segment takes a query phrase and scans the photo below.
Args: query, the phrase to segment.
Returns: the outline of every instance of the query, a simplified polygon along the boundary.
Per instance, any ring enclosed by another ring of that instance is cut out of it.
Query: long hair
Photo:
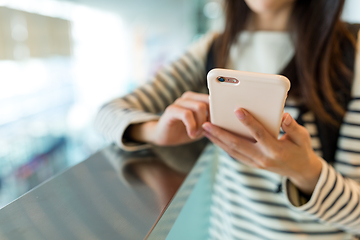
[[[288,29],[292,37],[295,49],[295,54],[293,58],[281,73],[289,78],[292,86],[289,95],[299,100],[310,110],[314,112],[317,118],[327,124],[338,127],[345,112],[343,105],[344,98],[350,95],[349,89],[354,74],[353,65],[345,63],[343,51],[345,51],[344,46],[352,46],[350,58],[354,56],[355,48],[355,40],[345,25],[340,19],[341,14],[345,0],[297,0],[294,4],[293,10],[288,25]],[[229,49],[241,31],[246,28],[247,21],[252,12],[246,4],[244,0],[226,0],[225,7],[226,22],[224,31],[215,42],[215,49],[216,63],[217,67],[225,67],[229,54]]]

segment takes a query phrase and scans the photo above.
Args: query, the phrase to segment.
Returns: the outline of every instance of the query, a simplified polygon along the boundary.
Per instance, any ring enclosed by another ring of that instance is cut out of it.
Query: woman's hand
[[[146,142],[161,146],[168,146],[184,144],[197,140],[203,137],[203,133],[202,124],[209,120],[209,96],[205,94],[190,92],[186,92],[172,104],[168,106],[158,121],[153,121],[135,125],[130,129],[131,133],[131,136],[134,140]]]
[[[267,170],[287,177],[305,194],[311,195],[315,187],[320,175],[322,167],[321,161],[316,155],[311,146],[311,138],[307,130],[303,127],[297,124],[288,113],[284,114],[281,127],[286,133],[279,139],[274,138],[250,113],[243,109],[239,109],[235,113],[238,118],[250,131],[256,142],[252,142],[244,138],[229,132],[208,122],[202,125],[206,132],[204,134],[214,143],[226,151],[232,157],[243,163],[253,167]]]

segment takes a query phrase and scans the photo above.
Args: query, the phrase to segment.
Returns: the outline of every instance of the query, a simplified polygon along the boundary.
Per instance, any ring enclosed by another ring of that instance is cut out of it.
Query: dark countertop
[[[198,151],[193,151],[186,146],[179,148],[158,148],[131,153],[125,152],[112,145],[98,152],[84,161],[47,181],[9,204],[0,210],[0,240],[32,239],[37,240],[77,239],[81,240],[100,239],[104,240],[119,239],[144,239],[161,216],[166,207],[178,189],[195,162],[202,149]],[[180,162],[171,158],[178,158],[181,154]]]

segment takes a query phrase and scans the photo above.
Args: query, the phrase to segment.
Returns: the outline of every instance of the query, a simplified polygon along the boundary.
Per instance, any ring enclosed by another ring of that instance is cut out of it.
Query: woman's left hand
[[[237,117],[250,131],[256,142],[253,142],[247,139],[234,134],[207,122],[202,125],[205,132],[206,137],[224,150],[232,157],[243,163],[252,167],[263,169],[288,177],[293,184],[299,188],[304,194],[311,195],[317,183],[321,173],[322,167],[322,163],[313,150],[311,144],[311,139],[310,135],[306,129],[298,124],[288,113],[284,113],[281,126],[285,133],[280,139],[277,139],[268,132],[261,123],[256,120],[251,114],[244,109],[238,109],[235,113]]]

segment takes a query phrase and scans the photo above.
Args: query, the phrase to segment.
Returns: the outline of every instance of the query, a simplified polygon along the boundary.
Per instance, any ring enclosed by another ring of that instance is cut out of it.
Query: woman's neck
[[[257,13],[253,12],[250,17],[249,20],[247,27],[247,30],[254,31],[287,31],[288,29],[288,25],[293,5],[289,4],[274,12],[261,13]]]

